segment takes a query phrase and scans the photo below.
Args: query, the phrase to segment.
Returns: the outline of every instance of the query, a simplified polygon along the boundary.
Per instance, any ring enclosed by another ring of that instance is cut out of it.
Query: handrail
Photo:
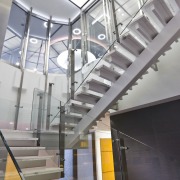
[[[17,171],[18,171],[19,174],[22,180],[25,180],[24,176],[15,158],[13,154],[6,141],[0,129],[0,136],[4,144],[4,145],[6,148],[15,166]]]
[[[113,42],[105,52],[104,54],[98,61],[95,65],[90,71],[88,74],[80,84],[75,91],[76,93],[78,89],[82,86],[85,81],[94,70],[104,57],[113,46],[116,42],[118,40],[114,40]],[[127,25],[126,25],[122,31],[119,35],[120,37],[124,32],[134,19],[137,15],[142,9],[146,4],[148,1],[150,1],[150,0],[146,0],[143,4],[134,15]],[[51,124],[61,111],[59,111],[54,117],[50,123]],[[64,106],[68,104],[71,99],[70,97],[65,104],[64,105]]]

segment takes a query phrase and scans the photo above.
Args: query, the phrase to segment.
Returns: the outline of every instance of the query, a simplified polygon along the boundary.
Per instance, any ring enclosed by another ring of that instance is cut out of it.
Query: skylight
[[[80,8],[81,8],[90,0],[68,0]]]

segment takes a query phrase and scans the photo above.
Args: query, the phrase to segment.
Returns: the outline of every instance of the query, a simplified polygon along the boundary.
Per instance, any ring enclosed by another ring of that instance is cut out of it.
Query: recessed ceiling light
[[[31,38],[30,41],[32,44],[37,44],[38,42],[38,40],[34,38]]]
[[[16,62],[16,66],[19,66],[21,64],[18,62]]]
[[[71,2],[75,5],[79,7],[80,8],[81,8],[90,0],[68,0]]]
[[[47,22],[44,22],[44,27],[47,28]],[[51,22],[51,27],[52,29],[53,25]]]
[[[123,16],[124,16],[124,13],[120,14]]]
[[[73,31],[73,34],[76,35],[80,35],[81,34],[81,30],[79,28],[75,28]]]
[[[104,40],[106,38],[105,34],[99,34],[98,37],[99,40]]]

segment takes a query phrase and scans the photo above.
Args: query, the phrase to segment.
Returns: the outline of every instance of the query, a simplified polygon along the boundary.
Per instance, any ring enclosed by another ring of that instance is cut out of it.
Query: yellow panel
[[[102,152],[107,151],[111,151],[112,153],[112,140],[110,139],[101,139],[100,141],[101,151],[104,151]]]
[[[8,154],[6,167],[5,178],[4,180],[21,180],[21,179],[17,170],[9,154]]]
[[[108,173],[103,173],[102,178],[104,180],[115,180],[115,177],[114,172],[106,172]]]
[[[112,152],[101,152],[102,166],[102,172],[107,172],[114,171],[114,165]]]
[[[105,180],[115,180],[114,171],[114,165],[112,149],[112,140],[110,139],[100,139],[101,152],[102,168],[102,179]]]

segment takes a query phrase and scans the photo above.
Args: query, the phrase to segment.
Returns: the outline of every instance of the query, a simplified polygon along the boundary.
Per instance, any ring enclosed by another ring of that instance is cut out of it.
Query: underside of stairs
[[[108,110],[112,108],[115,103],[125,95],[127,95],[127,91],[133,87],[131,86],[137,85],[136,81],[146,74],[149,68],[157,69],[156,64],[160,56],[163,55],[173,42],[177,40],[180,34],[180,21],[179,0],[165,1],[167,0],[152,0],[145,5],[142,10],[144,12],[142,16],[134,19],[128,28],[129,32],[120,37],[120,43],[115,42],[114,48],[104,56],[100,63],[95,67],[93,72],[88,77],[82,86],[76,93],[74,98],[68,106],[70,115],[71,112],[83,115],[78,121],[71,121],[76,125],[70,129],[73,131],[73,136],[67,135],[66,137],[66,147],[71,148],[80,140],[80,136],[87,133],[90,128],[95,124],[97,120],[101,118]]]

